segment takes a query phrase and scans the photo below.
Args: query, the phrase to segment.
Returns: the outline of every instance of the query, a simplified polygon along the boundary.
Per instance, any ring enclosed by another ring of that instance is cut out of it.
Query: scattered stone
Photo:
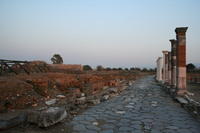
[[[63,95],[58,95],[55,97],[60,98],[65,98],[65,96]]]
[[[134,108],[134,106],[130,105],[128,105],[124,107],[128,108]]]
[[[36,124],[40,127],[48,127],[57,123],[61,121],[67,117],[67,113],[64,107],[50,107],[50,108],[42,110],[40,110],[30,111],[28,114],[28,122]]]
[[[57,100],[58,99],[52,99],[45,102],[45,104],[49,106],[55,104]]]
[[[108,100],[110,96],[108,95],[104,95],[102,99],[104,101]]]
[[[186,95],[193,96],[194,96],[194,93],[188,92],[189,91],[185,92],[188,94]]]
[[[88,100],[88,103],[94,104],[95,105],[100,103],[101,102],[100,99],[92,99]]]
[[[35,107],[39,105],[36,103],[31,105],[33,106],[31,107]]]
[[[116,111],[117,114],[125,114],[125,111]]]
[[[109,88],[109,93],[117,93],[118,92],[117,88]]]
[[[182,104],[188,104],[188,101],[182,97],[176,97],[177,101],[181,103]]]
[[[80,97],[82,98],[77,98],[76,100],[76,104],[84,104],[86,101],[86,97]]]
[[[93,122],[92,124],[96,126],[100,125],[99,124],[98,122]]]
[[[104,90],[109,88],[109,86],[104,86],[102,89]]]
[[[156,107],[158,103],[157,101],[152,101],[151,104],[152,102],[151,106]]]
[[[81,93],[81,97],[85,97],[85,93]]]

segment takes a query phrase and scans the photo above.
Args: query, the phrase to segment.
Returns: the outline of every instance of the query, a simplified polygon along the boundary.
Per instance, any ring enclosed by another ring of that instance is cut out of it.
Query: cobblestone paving
[[[73,129],[72,133],[200,133],[200,123],[196,120],[182,108],[181,108],[179,104],[174,102],[162,89],[161,87],[157,85],[152,76],[148,76],[135,82],[135,84],[125,90],[121,95],[114,98],[108,101],[95,106],[90,108],[80,115],[76,116],[71,122]]]

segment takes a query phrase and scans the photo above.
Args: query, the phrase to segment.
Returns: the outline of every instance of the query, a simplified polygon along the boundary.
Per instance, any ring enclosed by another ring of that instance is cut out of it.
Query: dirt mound
[[[19,109],[24,108],[28,106],[32,105],[38,102],[39,95],[33,90],[33,86],[23,81],[19,80],[15,78],[0,78],[0,111],[4,111],[8,109]]]

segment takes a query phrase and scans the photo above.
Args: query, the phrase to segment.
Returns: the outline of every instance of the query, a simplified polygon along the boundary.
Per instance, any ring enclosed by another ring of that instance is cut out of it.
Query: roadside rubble
[[[57,103],[55,102],[59,102],[59,99],[51,99],[47,101],[45,101],[46,106],[38,109],[31,110],[27,110],[21,114],[20,114],[17,116],[8,120],[1,120],[0,118],[0,130],[8,129],[9,128],[14,127],[23,123],[30,123],[38,125],[40,127],[48,127],[53,125],[67,118],[70,114],[67,113],[65,106],[59,107],[52,107]],[[75,103],[76,109],[81,108],[81,107],[83,104],[85,108],[90,105],[95,105],[110,99],[111,98],[120,94],[121,91],[125,89],[124,87],[119,88],[115,88],[111,87],[113,88],[108,88],[104,89],[101,93],[97,94],[94,96],[88,96],[88,97],[83,93],[81,93],[80,97],[75,100]],[[65,96],[64,96],[60,96],[58,97],[65,98]],[[71,113],[73,114],[74,112],[72,111]]]
[[[162,86],[163,86],[164,89],[165,87],[165,91],[170,94],[170,95],[176,102],[180,103],[180,105],[190,113],[197,119],[200,120],[200,102],[193,99],[195,98],[195,99],[199,99],[200,98],[196,98],[195,95],[195,94],[190,92],[189,93],[190,89],[182,95],[180,96],[176,95],[176,90],[173,88],[168,87],[170,86],[165,86],[165,85],[158,83]],[[197,95],[199,93],[198,91]]]
[[[187,110],[198,119],[200,120],[200,103],[196,101],[191,98],[190,97],[189,95],[185,95],[181,97],[175,97],[175,98],[181,105],[183,107]]]
[[[77,76],[77,74],[47,73],[42,74],[24,75],[18,75],[11,80],[7,80],[7,77],[1,77],[0,80],[0,93],[5,94],[0,96],[0,130],[4,130],[13,127],[18,126],[25,123],[38,125],[38,127],[48,127],[60,122],[64,120],[70,119],[88,107],[98,104],[118,95],[125,89],[129,86],[133,84],[136,79],[142,77],[134,74],[128,74],[124,75],[117,72],[113,73],[106,72],[106,74],[81,74]],[[15,113],[20,109],[21,111],[15,116],[11,117],[7,119],[3,119],[4,114]],[[19,88],[14,90],[16,91],[12,92],[13,88]],[[8,100],[8,106],[6,103]],[[19,101],[17,100],[22,99]]]

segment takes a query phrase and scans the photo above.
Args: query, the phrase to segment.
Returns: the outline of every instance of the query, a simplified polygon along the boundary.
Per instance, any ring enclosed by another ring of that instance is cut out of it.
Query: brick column
[[[168,83],[168,51],[162,51],[163,53],[163,79],[164,83]]]
[[[170,85],[172,85],[171,79],[172,81],[171,75],[171,71],[172,73],[171,68],[172,68],[171,65],[171,52],[168,52],[168,85],[172,86]]]
[[[182,95],[185,91],[186,93],[186,35],[187,27],[180,27],[175,29],[177,42],[177,90],[178,88],[177,93],[178,95]]]
[[[157,72],[156,77],[157,81],[162,81],[162,76],[163,62],[162,57],[159,57],[156,62],[157,62]]]
[[[171,39],[173,40],[170,40],[171,44],[171,58],[172,62],[171,60],[172,65],[171,63],[172,69],[172,74],[171,72],[172,82],[172,87],[176,88],[176,83],[177,85],[176,80],[176,45],[177,41],[175,39]]]

